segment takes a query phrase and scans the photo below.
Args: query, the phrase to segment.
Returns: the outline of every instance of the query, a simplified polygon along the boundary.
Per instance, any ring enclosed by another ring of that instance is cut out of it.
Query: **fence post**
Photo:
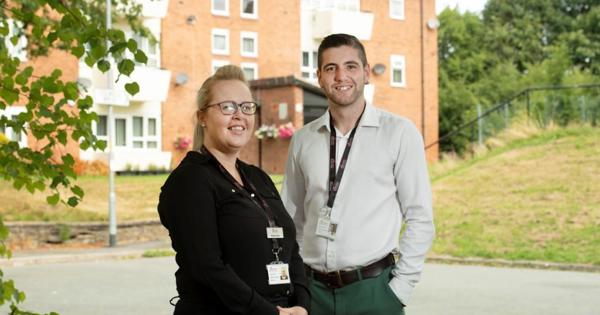
[[[527,122],[529,125],[530,119],[530,99],[529,90],[527,90],[526,93],[526,100],[527,118]]]
[[[478,144],[481,146],[483,143],[483,132],[482,134],[483,124],[482,112],[481,105],[479,104],[477,104],[477,114],[478,120],[477,118],[478,126]]]
[[[580,105],[581,115],[582,123],[588,122],[587,121],[585,96],[583,95],[582,94],[579,98],[580,102],[579,101]]]
[[[505,103],[504,108],[504,114],[505,128],[508,128],[509,126],[509,109],[510,103]]]

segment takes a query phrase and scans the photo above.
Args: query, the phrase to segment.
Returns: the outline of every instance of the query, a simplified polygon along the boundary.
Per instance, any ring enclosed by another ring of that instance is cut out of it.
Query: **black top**
[[[284,231],[284,238],[278,241],[283,250],[279,255],[280,260],[289,264],[291,284],[269,285],[266,265],[275,260],[272,250],[272,242],[266,237],[267,219],[264,210],[251,200],[248,194],[240,192],[220,171],[214,158],[194,151],[187,154],[180,164],[170,175],[161,189],[158,210],[162,224],[168,229],[179,268],[175,274],[178,293],[182,302],[195,305],[195,314],[210,314],[279,314],[275,306],[301,306],[308,310],[310,302],[303,262],[299,254],[293,221],[287,212],[274,185],[268,175],[258,168],[238,161],[238,167],[243,174],[245,183],[251,182],[270,206],[276,222]]]

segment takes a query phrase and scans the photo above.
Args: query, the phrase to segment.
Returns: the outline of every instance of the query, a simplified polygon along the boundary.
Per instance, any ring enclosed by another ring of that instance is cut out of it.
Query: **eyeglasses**
[[[257,102],[248,102],[250,101],[245,102],[237,103],[233,101],[223,101],[223,102],[212,104],[205,106],[203,110],[207,110],[210,107],[218,105],[222,114],[227,115],[232,115],[236,113],[241,108],[241,112],[247,115],[251,115],[255,114],[258,106]]]

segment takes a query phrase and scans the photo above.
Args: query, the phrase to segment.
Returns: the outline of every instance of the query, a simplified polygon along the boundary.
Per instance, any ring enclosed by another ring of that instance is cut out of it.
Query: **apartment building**
[[[78,80],[95,99],[94,109],[101,119],[93,127],[99,138],[108,138],[109,113],[107,104],[112,104],[114,170],[145,170],[155,168],[171,168],[177,165],[189,149],[195,123],[195,93],[204,80],[220,66],[227,64],[240,65],[251,82],[251,90],[261,105],[257,126],[292,126],[297,128],[323,114],[328,104],[316,81],[316,50],[322,38],[331,33],[343,32],[353,34],[363,41],[372,71],[370,83],[366,88],[367,99],[376,106],[411,119],[422,132],[426,144],[433,143],[438,137],[437,37],[434,0],[150,0],[136,0],[144,5],[142,16],[144,23],[160,41],[155,45],[143,38],[135,38],[149,57],[148,65],[138,65],[131,78],[140,84],[140,92],[134,96],[125,95],[123,88],[128,79],[111,84],[114,73],[103,74],[67,55],[55,52],[53,57],[30,61],[41,67],[62,67],[67,79]],[[273,173],[283,173],[290,137],[265,137],[253,139],[242,155],[242,159],[260,166]],[[80,150],[75,145],[68,147],[73,155],[85,160],[107,160],[107,153]],[[436,145],[427,151],[428,160],[437,160],[438,150]],[[19,135],[24,144],[33,145],[32,136]],[[23,107],[13,106],[7,110],[17,112]]]

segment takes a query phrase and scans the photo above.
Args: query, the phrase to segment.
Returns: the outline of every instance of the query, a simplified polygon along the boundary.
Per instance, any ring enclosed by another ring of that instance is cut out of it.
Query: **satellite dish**
[[[372,69],[372,72],[377,75],[380,75],[384,73],[386,68],[384,64],[378,63],[379,64],[375,64]]]
[[[175,84],[178,86],[180,86],[188,82],[189,79],[187,74],[183,73],[178,73],[175,78]]]

